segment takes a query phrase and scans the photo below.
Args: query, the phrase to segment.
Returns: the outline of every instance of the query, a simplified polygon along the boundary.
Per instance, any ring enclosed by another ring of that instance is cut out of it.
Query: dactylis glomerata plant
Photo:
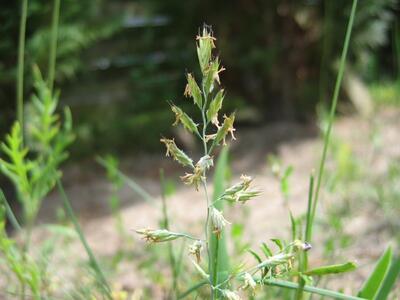
[[[219,115],[225,95],[224,91],[220,86],[220,74],[224,69],[221,65],[219,58],[213,56],[212,52],[215,47],[216,38],[212,34],[211,29],[205,26],[197,39],[197,53],[202,76],[201,84],[199,85],[192,74],[187,74],[187,84],[184,95],[190,97],[201,113],[201,124],[197,123],[178,106],[171,104],[171,108],[176,117],[175,125],[181,124],[185,129],[199,138],[202,143],[204,152],[202,157],[195,163],[183,150],[179,149],[173,139],[162,138],[161,142],[165,144],[167,150],[166,155],[170,156],[189,171],[181,178],[185,184],[193,185],[196,190],[202,187],[207,205],[207,216],[205,222],[204,237],[198,238],[185,233],[178,233],[163,229],[154,230],[148,229],[136,230],[148,241],[153,243],[170,241],[182,238],[194,240],[194,243],[190,246],[189,251],[195,257],[192,261],[195,267],[204,278],[206,283],[210,286],[210,299],[240,299],[240,289],[249,289],[254,290],[257,284],[262,284],[264,279],[269,279],[282,276],[289,272],[298,251],[309,249],[309,245],[298,240],[283,246],[279,240],[280,251],[274,255],[265,244],[266,259],[262,260],[257,254],[253,252],[260,260],[255,266],[245,270],[241,268],[231,271],[220,272],[219,266],[218,249],[224,227],[229,224],[219,207],[218,202],[226,201],[243,204],[257,196],[260,192],[251,188],[252,177],[241,175],[241,181],[226,189],[218,199],[210,200],[207,188],[207,173],[214,165],[213,155],[218,146],[224,146],[228,137],[235,139],[234,132],[234,124],[235,114],[225,115],[221,119]],[[200,259],[205,255],[206,259]]]

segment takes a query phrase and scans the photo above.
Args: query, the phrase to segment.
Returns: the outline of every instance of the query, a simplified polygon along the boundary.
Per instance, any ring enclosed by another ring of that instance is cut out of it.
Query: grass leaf
[[[352,271],[356,268],[356,264],[352,262],[346,262],[348,263],[341,264],[331,265],[315,268],[306,272],[304,272],[305,275],[312,276],[320,276],[330,274],[337,274]]]
[[[389,270],[392,258],[392,248],[389,246],[382,255],[379,259],[373,271],[368,278],[364,283],[360,291],[359,290],[358,296],[368,299],[375,299],[378,292],[385,279],[385,277]]]
[[[379,289],[378,293],[375,299],[379,300],[383,300],[388,299],[388,296],[391,290],[395,284],[396,280],[400,273],[400,257],[396,258],[398,259],[393,259],[389,270],[385,277],[384,281],[381,285]]]

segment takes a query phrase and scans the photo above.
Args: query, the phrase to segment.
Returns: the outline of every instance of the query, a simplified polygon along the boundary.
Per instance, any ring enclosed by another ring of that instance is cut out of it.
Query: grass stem
[[[16,96],[17,94],[16,101],[17,119],[21,127],[23,133],[24,131],[24,120],[23,113],[24,115],[23,108],[24,104],[23,100],[24,86],[24,66],[25,46],[26,24],[27,16],[28,0],[22,0],[21,13],[19,33],[18,55],[17,72],[17,79]]]
[[[56,56],[57,51],[58,29],[59,25],[60,5],[60,0],[54,0],[53,7],[52,24],[51,28],[50,49],[48,68],[48,85],[51,92],[53,91],[54,80],[55,76]]]
[[[324,134],[324,142],[322,155],[320,161],[318,174],[317,178],[315,194],[313,198],[312,215],[311,223],[313,222],[319,198],[319,194],[321,186],[322,178],[325,166],[326,159],[331,133],[332,127],[334,120],[337,105],[338,97],[343,77],[348,49],[355,16],[356,9],[358,0],[353,0],[349,21],[346,32],[345,39],[340,61],[339,69],[336,81],[335,86],[327,127],[326,131]],[[310,228],[310,238],[307,242],[311,242],[312,230],[312,225]]]
[[[18,221],[9,204],[2,190],[0,188],[0,202],[2,202],[4,204],[8,218],[15,230],[20,231],[21,229],[21,227]]]
[[[172,273],[172,286],[171,290],[174,296],[174,298],[177,298],[179,294],[178,285],[178,271],[175,257],[171,243],[167,243],[169,260],[171,273]],[[163,227],[167,230],[171,229],[170,228],[169,223],[169,219],[166,200],[166,188],[165,183],[164,170],[160,168],[160,177],[161,193],[162,207],[163,221],[162,219]]]
[[[73,211],[72,207],[59,178],[57,178],[57,185],[58,189],[63,201],[64,206],[68,216],[72,222],[78,235],[81,242],[85,249],[90,261],[90,265],[95,273],[98,282],[104,291],[106,296],[110,300],[112,300],[111,291],[110,287],[95,257],[93,252],[90,247],[85,237],[76,217]]]

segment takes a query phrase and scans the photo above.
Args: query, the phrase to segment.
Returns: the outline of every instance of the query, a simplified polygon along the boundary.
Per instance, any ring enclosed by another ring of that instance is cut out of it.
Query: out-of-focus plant
[[[290,185],[289,180],[293,172],[293,168],[292,166],[288,166],[286,167],[282,166],[282,162],[274,155],[268,155],[267,160],[273,175],[280,183],[280,190],[286,204],[288,200],[290,195]]]
[[[11,180],[14,184],[18,193],[18,198],[22,205],[25,219],[29,232],[35,220],[42,201],[48,192],[54,187],[56,180],[60,175],[58,167],[68,156],[66,149],[73,139],[73,135],[71,129],[71,116],[69,110],[65,108],[63,121],[56,111],[58,99],[58,95],[51,93],[46,83],[43,79],[38,68],[34,67],[36,94],[33,95],[26,129],[25,142],[19,121],[14,124],[10,133],[1,145],[1,149],[3,154],[6,158],[0,160],[0,171]],[[26,242],[29,244],[29,236]]]
[[[107,177],[111,184],[111,194],[108,201],[111,211],[116,223],[116,227],[120,235],[124,236],[126,232],[125,232],[122,219],[121,212],[121,200],[118,194],[123,185],[123,181],[117,172],[118,172],[119,161],[116,157],[109,155],[104,158],[104,164],[107,173]]]

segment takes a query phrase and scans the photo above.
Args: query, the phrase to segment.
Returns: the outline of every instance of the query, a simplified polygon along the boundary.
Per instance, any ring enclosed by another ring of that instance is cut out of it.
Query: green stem
[[[119,177],[128,187],[140,196],[147,202],[153,204],[155,203],[155,199],[138,184],[133,180],[126,175],[117,168],[114,168],[114,170]],[[105,168],[107,169],[107,162],[102,158],[97,156],[96,161]]]
[[[304,288],[303,286],[304,291],[314,294],[316,294],[334,299],[351,300],[366,300],[363,298],[361,298],[353,296],[346,295],[341,293],[312,286],[305,285]],[[262,282],[267,285],[290,289],[298,289],[299,287],[300,286],[296,283],[287,281],[271,279],[267,279]]]
[[[52,23],[51,31],[50,50],[48,68],[48,85],[51,92],[53,91],[54,79],[55,75],[56,55],[57,50],[58,30],[59,24],[60,4],[60,0],[54,0],[53,8]]]
[[[205,232],[206,248],[208,259],[208,271],[211,272],[212,268],[211,254],[210,247],[211,243],[210,242],[211,236],[209,236],[209,230],[210,208],[210,201],[208,193],[206,177],[205,171],[204,171],[202,183],[203,188],[206,199],[207,205],[207,213],[205,225]],[[202,140],[204,152],[204,156],[208,154],[208,151],[206,139],[206,133],[208,124],[206,117],[206,109],[208,100],[208,96],[203,87],[203,105],[201,109],[201,113],[203,126],[202,131]],[[210,292],[212,300],[214,299],[214,291],[211,286]]]
[[[331,133],[333,123],[335,115],[340,88],[343,77],[348,49],[354,20],[355,16],[356,8],[358,0],[353,0],[349,22],[347,28],[345,39],[340,61],[339,70],[337,77],[333,96],[332,101],[327,129],[324,136],[324,142],[322,156],[320,162],[315,194],[313,198],[312,217],[311,221],[313,222],[319,198],[319,195],[325,164]],[[311,238],[312,232],[310,232],[310,240],[307,241],[311,243]]]
[[[213,266],[212,285],[215,286],[218,284],[218,262],[219,246],[219,242],[220,238],[218,236],[216,239],[214,260],[213,265]],[[214,299],[218,299],[219,295],[219,291],[217,289],[213,289],[214,297]]]
[[[63,201],[66,212],[73,224],[81,242],[89,258],[91,266],[96,275],[96,277],[100,285],[103,289],[108,299],[112,300],[111,291],[110,287],[91,249],[85,237],[76,217],[73,211],[72,207],[59,178],[56,179],[58,189]]]
[[[311,174],[309,183],[308,202],[307,206],[306,225],[304,236],[304,241],[308,242],[311,238],[312,217],[311,215],[313,190],[314,188],[314,178],[313,174]],[[301,259],[299,263],[299,273],[301,273],[307,270],[308,268],[308,251],[303,251],[302,254]],[[300,288],[296,290],[296,299],[299,300],[303,299],[303,294],[305,282],[304,279],[299,276],[298,280]]]
[[[174,255],[172,245],[171,243],[167,243],[169,260],[171,272],[172,274],[172,287],[171,289],[174,295],[174,298],[177,298],[179,294],[178,285],[177,286],[178,279],[178,275],[175,256]],[[168,215],[166,199],[165,184],[164,170],[160,168],[160,173],[161,195],[162,205],[163,223],[163,227],[167,230],[171,229],[170,228],[169,223],[169,217]]]
[[[25,44],[26,22],[27,18],[27,14],[28,0],[22,0],[21,14],[19,34],[18,56],[17,75],[17,85],[16,89],[17,99],[17,118],[23,133],[24,131],[23,108],[24,103],[23,102],[24,73],[24,66]]]

